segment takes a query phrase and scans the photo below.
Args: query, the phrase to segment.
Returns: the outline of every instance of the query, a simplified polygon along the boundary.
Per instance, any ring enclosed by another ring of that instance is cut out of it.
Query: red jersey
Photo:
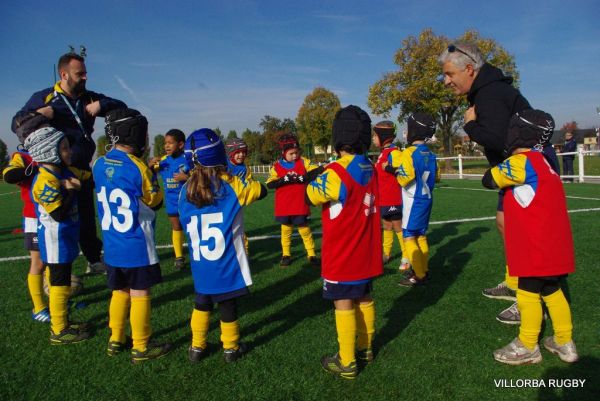
[[[17,184],[20,188],[20,195],[23,205],[22,213],[23,217],[32,218],[36,219],[35,207],[31,197],[31,187],[34,176],[34,174]],[[12,169],[22,168],[26,168],[33,164],[35,165],[30,155],[26,152],[17,151],[13,154],[8,166],[4,170],[5,172]]]
[[[290,184],[277,188],[275,192],[275,217],[283,216],[310,215],[310,209],[305,200],[305,196],[306,184],[300,183]],[[274,164],[273,168],[279,178],[283,177],[290,172],[294,172],[299,175],[304,175],[308,172],[305,167],[303,158],[299,158],[294,164],[291,170],[285,167],[278,161]]]
[[[375,165],[377,171],[379,191],[378,194],[378,206],[398,206],[402,204],[402,200],[401,187],[396,179],[395,174],[388,173],[383,169],[382,164],[386,162],[390,165],[396,167],[400,166],[392,164],[392,159],[391,152],[399,152],[395,146],[389,146],[391,147],[384,148],[379,156]]]

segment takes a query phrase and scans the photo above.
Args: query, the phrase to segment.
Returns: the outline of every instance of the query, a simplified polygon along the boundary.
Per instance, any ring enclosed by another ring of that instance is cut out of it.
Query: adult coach
[[[477,46],[469,43],[456,43],[448,46],[439,57],[438,62],[443,69],[444,84],[452,89],[456,95],[467,95],[469,106],[465,113],[464,120],[464,130],[469,135],[470,139],[483,146],[486,157],[491,167],[500,163],[506,158],[505,147],[508,125],[512,115],[526,109],[532,108],[528,102],[517,89],[512,86],[513,79],[504,75],[501,70],[485,62],[484,58]],[[516,277],[509,276],[507,268],[504,281],[495,287],[483,290],[483,295],[490,298],[512,300],[516,301],[516,292],[518,281]],[[496,318],[503,323],[517,324],[521,321],[516,303],[502,312]],[[496,216],[497,229],[504,238],[504,223],[503,200],[504,192],[500,190]]]
[[[90,171],[90,163],[95,152],[96,146],[92,137],[94,123],[97,116],[104,117],[106,113],[114,109],[127,107],[124,102],[90,91],[86,90],[87,74],[84,57],[72,52],[63,55],[59,58],[57,67],[60,79],[53,87],[44,89],[33,94],[20,111],[13,117],[12,129],[15,133],[19,122],[23,120],[24,116],[29,113],[36,112],[45,116],[53,127],[65,133],[71,144],[73,166],[83,170]],[[88,262],[87,273],[100,273],[106,271],[101,259],[102,243],[96,235],[95,215],[93,191],[93,183],[82,185],[79,195],[78,207],[80,222],[80,246]]]

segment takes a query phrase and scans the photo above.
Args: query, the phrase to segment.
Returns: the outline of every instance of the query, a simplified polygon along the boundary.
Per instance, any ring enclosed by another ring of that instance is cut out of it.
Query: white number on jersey
[[[429,187],[428,186],[427,181],[429,177],[430,173],[429,171],[424,171],[422,177],[422,185],[423,183],[422,191],[422,195],[424,195],[428,198],[430,199],[431,197],[431,191]]]
[[[201,261],[201,256],[208,260],[213,261],[218,260],[223,254],[225,250],[225,238],[222,231],[218,227],[212,226],[223,222],[223,213],[200,214],[201,236],[198,230],[198,216],[192,216],[185,229],[189,233],[192,250],[192,258],[196,261]],[[210,249],[208,245],[200,245],[200,240],[207,241],[214,238],[214,248]]]
[[[97,193],[98,199],[102,206],[103,212],[103,217],[101,223],[101,227],[103,231],[109,230],[112,225],[115,230],[122,233],[126,232],[131,229],[133,222],[133,213],[130,209],[131,201],[128,195],[122,190],[118,188],[113,189],[107,198],[106,187],[102,186],[100,192]],[[121,217],[111,215],[110,203],[117,204],[117,215]]]

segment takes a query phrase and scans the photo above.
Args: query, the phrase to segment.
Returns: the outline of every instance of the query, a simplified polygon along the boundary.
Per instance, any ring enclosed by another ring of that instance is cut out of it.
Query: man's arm
[[[475,107],[476,119],[470,121],[465,124],[464,129],[470,139],[476,142],[487,150],[491,150],[500,153],[504,152],[506,137],[506,131],[508,127],[508,123],[511,116],[510,112],[505,103],[498,99],[493,99]]]
[[[95,116],[105,117],[106,113],[116,109],[128,107],[125,103],[117,99],[111,98],[104,95],[104,94],[88,91],[87,93],[90,97],[90,102],[86,106],[86,110],[90,115]]]
[[[34,93],[26,103],[15,115],[12,120],[11,129],[14,133],[17,133],[17,129],[19,128],[20,122],[24,120],[28,113],[35,112],[39,109],[43,108],[47,106],[46,101],[47,96],[51,93],[51,87],[38,92]]]

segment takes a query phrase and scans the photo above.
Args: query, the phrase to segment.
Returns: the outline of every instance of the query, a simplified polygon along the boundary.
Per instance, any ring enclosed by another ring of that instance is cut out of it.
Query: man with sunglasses
[[[500,163],[506,158],[505,148],[508,126],[511,116],[516,113],[531,108],[530,104],[512,84],[512,77],[504,76],[501,70],[487,63],[479,49],[474,44],[457,42],[448,46],[438,58],[438,63],[443,68],[444,84],[452,89],[456,95],[467,95],[469,106],[465,113],[464,120],[464,130],[469,136],[471,140],[483,146],[487,160],[492,167]],[[483,290],[483,295],[489,298],[516,301],[516,293],[518,278],[509,276],[507,268],[504,281],[495,287]],[[497,320],[509,324],[520,324],[520,317],[516,303],[498,314]],[[504,191],[500,190],[496,216],[497,228],[504,238],[504,218],[503,203]]]

